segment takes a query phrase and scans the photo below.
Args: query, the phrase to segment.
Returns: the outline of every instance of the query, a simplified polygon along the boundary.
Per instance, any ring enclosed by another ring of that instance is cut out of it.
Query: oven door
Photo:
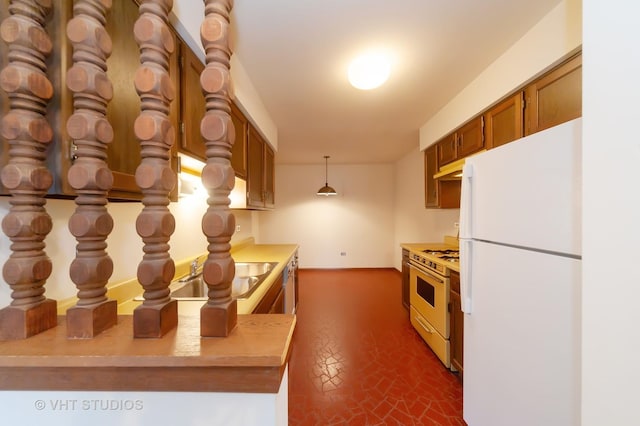
[[[423,318],[445,339],[449,339],[449,321],[448,314],[449,292],[449,279],[439,276],[411,263],[410,264],[410,303]]]

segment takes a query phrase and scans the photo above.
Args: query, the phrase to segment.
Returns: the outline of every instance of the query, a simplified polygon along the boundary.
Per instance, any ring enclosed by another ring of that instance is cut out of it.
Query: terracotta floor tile
[[[391,269],[371,270],[300,270],[299,297],[297,320],[289,369],[289,424],[294,426],[319,425],[464,425],[462,418],[462,387],[456,376],[445,368],[411,326],[406,309],[401,304],[401,281],[399,272]]]

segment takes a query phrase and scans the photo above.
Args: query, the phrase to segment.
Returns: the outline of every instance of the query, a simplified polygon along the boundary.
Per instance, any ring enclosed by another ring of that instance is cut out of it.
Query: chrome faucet
[[[196,277],[194,276],[198,275],[198,263],[199,257],[197,257],[191,262],[190,269],[190,276],[192,277]]]

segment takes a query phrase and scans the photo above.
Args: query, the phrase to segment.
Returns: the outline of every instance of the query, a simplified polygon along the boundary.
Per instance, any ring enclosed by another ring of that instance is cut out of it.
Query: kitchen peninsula
[[[25,340],[0,342],[0,396],[4,412],[11,418],[46,421],[50,424],[65,424],[90,420],[93,425],[107,425],[128,422],[132,424],[166,423],[173,420],[182,424],[195,424],[207,418],[207,424],[240,424],[287,425],[287,366],[296,316],[290,314],[238,315],[238,324],[228,338],[200,338],[198,309],[204,302],[180,301],[178,327],[160,339],[134,339],[132,333],[132,315],[122,315],[135,302],[125,301],[119,305],[118,324],[92,339],[67,339],[64,318],[59,316],[57,327]],[[231,251],[235,261],[271,261],[278,262],[263,285],[268,286],[281,273],[297,249],[297,245],[253,245],[251,240]],[[239,304],[239,312],[250,312],[265,292],[259,288],[251,297]],[[185,267],[179,264],[178,272]]]

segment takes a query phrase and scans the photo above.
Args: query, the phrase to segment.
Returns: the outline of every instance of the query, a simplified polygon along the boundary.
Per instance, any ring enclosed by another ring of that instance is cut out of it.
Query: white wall
[[[424,153],[416,148],[408,153],[401,159],[395,163],[395,206],[394,225],[395,231],[394,240],[394,265],[397,269],[401,270],[401,243],[442,242],[444,235],[456,235],[458,230],[454,227],[454,223],[459,221],[459,209],[427,209],[423,206],[425,202],[424,191]]]
[[[640,424],[640,394],[636,386],[640,380],[640,333],[638,329],[640,314],[637,303],[640,298],[640,269],[638,263],[640,232],[640,178],[637,173],[640,162],[640,141],[637,135],[637,125],[640,121],[639,97],[640,58],[638,54],[640,3],[629,0],[616,0],[605,2],[598,0],[584,0],[583,91],[583,233],[582,368],[582,425],[587,426]]]
[[[420,128],[420,149],[424,149],[478,113],[535,76],[568,53],[581,46],[581,27],[582,7],[581,0],[563,0],[537,24],[466,87],[432,118]]]
[[[75,256],[76,239],[70,233],[67,226],[68,220],[75,210],[75,203],[71,200],[62,200],[48,199],[46,208],[53,221],[53,229],[45,239],[46,247],[45,251],[52,261],[53,271],[45,285],[47,297],[60,300],[74,296],[76,292],[75,284],[69,279],[69,267]],[[107,251],[114,264],[114,271],[108,283],[115,283],[134,278],[143,254],[142,249],[143,244],[135,229],[135,220],[142,208],[141,203],[110,203],[107,208],[114,220],[114,228],[107,241],[108,245]],[[170,255],[174,261],[181,261],[207,251],[207,241],[201,230],[201,219],[207,207],[204,199],[184,198],[178,203],[171,203],[169,207],[176,220],[176,229],[170,240]],[[234,211],[237,223],[241,225],[241,231],[233,236],[232,243],[253,235],[251,211]],[[4,264],[11,254],[10,247],[11,241],[4,233],[0,233],[0,264]],[[11,302],[11,289],[0,275],[0,308]],[[4,217],[9,211],[9,197],[0,197],[0,217]]]
[[[329,184],[336,189],[339,195],[331,197],[317,196],[316,191],[325,184],[325,165],[276,165],[276,211],[262,212],[258,215],[259,230],[255,237],[259,243],[296,243],[300,245],[299,256],[300,266],[304,268],[337,268],[392,267],[394,263],[394,175],[394,168],[392,164],[376,165],[333,165],[329,162],[328,173]]]

